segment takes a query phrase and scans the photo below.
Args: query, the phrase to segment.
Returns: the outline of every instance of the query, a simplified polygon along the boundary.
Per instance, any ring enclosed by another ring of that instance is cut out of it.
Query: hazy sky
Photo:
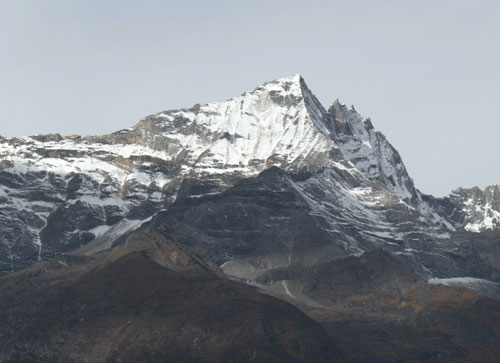
[[[365,117],[371,117],[376,128],[384,133],[399,151],[417,187],[426,192],[442,196],[457,187],[500,183],[500,117],[497,110],[500,91],[500,1],[382,1],[234,1],[122,1],[60,0],[42,1],[0,0],[0,135],[11,136],[56,132],[63,134],[101,134],[132,126],[143,116],[167,109],[186,107],[196,103],[230,98],[269,80],[297,73],[302,75],[311,89],[327,108],[335,98],[355,107]]]

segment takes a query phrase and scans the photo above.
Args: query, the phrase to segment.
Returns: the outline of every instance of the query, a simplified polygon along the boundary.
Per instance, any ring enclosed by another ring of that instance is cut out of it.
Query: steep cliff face
[[[158,152],[135,145],[113,145],[93,144],[65,139],[56,141],[40,141],[30,137],[9,139],[0,144],[0,153],[4,166],[0,173],[1,230],[0,234],[1,264],[2,271],[12,271],[37,261],[49,258],[56,254],[77,248],[107,232],[118,234],[136,226],[141,221],[163,208],[168,197],[165,188],[167,181],[164,171],[167,166],[165,161]]]
[[[328,110],[328,115],[332,130],[332,137],[341,150],[344,156],[349,159],[364,176],[371,180],[380,181],[389,188],[402,200],[412,206],[417,206],[418,202],[417,192],[399,154],[381,132],[375,130],[370,119],[363,119],[353,108],[349,109],[343,104],[336,100]]]
[[[442,198],[437,198],[427,195],[419,194],[423,202],[421,205],[424,213],[432,218],[441,222],[445,221],[443,224],[447,225],[450,230],[467,231],[475,233],[490,231],[496,231],[500,225],[500,185],[490,185],[483,190],[477,187],[469,188],[459,188],[453,191],[448,195]]]
[[[481,232],[487,230],[496,230],[500,225],[500,185],[491,185],[482,190],[476,187],[472,188],[460,188],[454,191],[447,197],[462,213],[462,219],[458,221],[457,225],[471,232]]]

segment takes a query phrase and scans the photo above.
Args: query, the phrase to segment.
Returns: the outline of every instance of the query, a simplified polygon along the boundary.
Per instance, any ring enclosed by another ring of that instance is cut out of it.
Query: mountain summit
[[[198,104],[189,109],[161,112],[143,119],[129,133],[143,140],[143,144],[157,150],[163,150],[197,174],[220,174],[235,173],[243,175],[252,175],[272,166],[277,166],[288,171],[317,170],[325,164],[329,153],[335,146],[331,139],[323,118],[325,111],[317,99],[309,90],[300,76],[296,75],[265,83],[259,87],[238,97],[222,102],[203,104]]]
[[[417,191],[398,152],[370,121],[337,100],[326,110],[298,75],[268,82],[235,98],[147,116],[132,127],[106,135],[92,136],[35,135],[21,138],[0,138],[0,274],[0,336],[0,359],[39,361],[43,359],[108,361],[227,360],[319,361],[424,361],[498,361],[500,275],[500,187],[460,189],[441,199]]]

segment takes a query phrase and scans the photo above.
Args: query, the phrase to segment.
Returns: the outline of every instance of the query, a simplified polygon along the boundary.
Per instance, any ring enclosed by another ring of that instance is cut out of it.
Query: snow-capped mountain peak
[[[0,226],[0,270],[10,271],[37,260],[51,257],[56,253],[81,246],[92,240],[128,230],[174,201],[181,182],[186,178],[213,179],[214,190],[222,190],[231,186],[240,179],[253,176],[273,166],[277,166],[289,172],[315,171],[327,164],[332,150],[337,150],[322,117],[325,111],[298,74],[269,82],[230,100],[196,105],[188,109],[164,111],[140,120],[137,125],[108,135],[82,137],[78,136],[42,135],[29,137],[0,139]]]
[[[130,131],[129,138],[140,139],[143,144],[153,149],[166,151],[177,162],[181,161],[192,173],[201,174],[234,173],[244,175],[254,174],[272,166],[277,166],[287,171],[316,170],[325,164],[330,151],[336,147],[323,120],[324,109],[299,75],[295,75],[266,83],[238,97],[224,101],[196,105],[188,109],[161,112],[143,119]]]
[[[428,230],[435,236],[448,235],[434,223],[444,218],[448,224],[462,228],[441,211],[438,201],[424,201],[415,188],[398,153],[381,133],[374,129],[371,120],[362,118],[353,107],[349,108],[337,101],[326,111],[299,74],[265,83],[232,99],[195,105],[191,108],[165,111],[143,118],[135,126],[107,135],[82,137],[78,136],[42,135],[20,138],[0,138],[0,271],[12,271],[38,260],[91,243],[104,248],[121,234],[134,228],[174,202],[183,183],[195,179],[204,185],[198,194],[218,193],[234,186],[239,180],[256,176],[266,169],[277,167],[290,174],[310,175],[308,180],[290,184],[302,197],[316,216],[321,216],[327,222],[326,231],[347,250],[359,252],[368,246],[383,246],[389,238],[399,254],[412,255],[416,249],[405,247],[406,236]]]

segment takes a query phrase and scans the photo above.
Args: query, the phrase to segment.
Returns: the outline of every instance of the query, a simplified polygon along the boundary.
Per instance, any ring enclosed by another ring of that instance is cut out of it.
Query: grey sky
[[[231,98],[265,81],[300,72],[310,87],[327,108],[337,96],[343,102],[354,105],[363,116],[370,116],[376,128],[384,133],[400,152],[418,188],[428,193],[443,195],[457,187],[500,183],[499,152],[500,119],[496,111],[500,88],[500,2],[494,1],[268,1],[124,1],[58,0],[46,1],[0,0],[0,135],[12,136],[54,132],[64,134],[101,134],[132,126],[143,116],[166,109],[186,107],[196,103]]]

